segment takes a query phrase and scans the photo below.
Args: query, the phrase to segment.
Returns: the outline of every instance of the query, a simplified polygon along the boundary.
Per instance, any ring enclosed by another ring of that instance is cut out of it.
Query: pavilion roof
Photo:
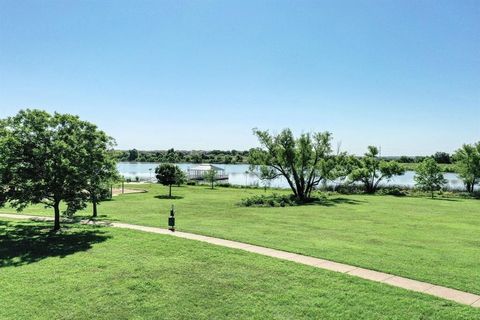
[[[223,171],[224,169],[220,167],[210,164],[201,164],[194,167],[189,168],[189,170],[204,171],[214,170],[217,171]]]

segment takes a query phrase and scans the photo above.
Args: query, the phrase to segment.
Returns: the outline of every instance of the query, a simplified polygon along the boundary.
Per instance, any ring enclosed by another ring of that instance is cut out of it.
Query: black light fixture
[[[170,211],[170,215],[168,219],[168,224],[169,228],[168,229],[173,232],[174,230],[175,232],[175,213],[174,206],[173,204]]]

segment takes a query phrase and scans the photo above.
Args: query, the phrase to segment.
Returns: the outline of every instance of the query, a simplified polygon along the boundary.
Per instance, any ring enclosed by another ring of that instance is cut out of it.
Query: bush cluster
[[[399,196],[407,196],[408,194],[408,190],[395,186],[390,186],[392,187],[388,187],[380,188],[378,193],[381,195],[386,195]]]
[[[295,199],[294,195],[281,195],[274,193],[270,195],[255,195],[241,200],[241,205],[244,206],[249,207],[253,206],[258,207],[278,207],[293,206],[298,204]]]

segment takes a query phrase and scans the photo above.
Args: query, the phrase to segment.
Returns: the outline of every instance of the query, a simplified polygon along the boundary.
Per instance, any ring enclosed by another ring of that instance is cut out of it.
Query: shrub
[[[379,194],[382,195],[402,196],[407,196],[407,190],[399,188],[399,187],[394,186],[392,187],[386,187],[379,189]]]
[[[227,182],[228,183],[222,183],[217,186],[221,186],[219,187],[229,188],[233,186],[231,184]]]
[[[275,193],[271,195],[255,195],[248,198],[242,199],[240,205],[248,207],[252,206],[261,207],[278,207],[293,206],[298,204],[294,196],[292,195],[279,195]]]

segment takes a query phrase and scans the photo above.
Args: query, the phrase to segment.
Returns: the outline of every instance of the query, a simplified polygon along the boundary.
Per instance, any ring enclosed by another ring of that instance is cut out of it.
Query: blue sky
[[[442,151],[451,152],[462,144],[480,141],[480,1],[390,1],[386,0],[354,1],[68,1],[0,1],[0,117],[9,116],[26,107],[73,113],[97,124],[116,139],[119,148],[160,149],[247,149],[258,144],[250,132],[253,127],[278,131],[288,126],[297,133],[330,130],[345,151],[362,154],[368,145],[381,146],[384,155],[419,155]]]

